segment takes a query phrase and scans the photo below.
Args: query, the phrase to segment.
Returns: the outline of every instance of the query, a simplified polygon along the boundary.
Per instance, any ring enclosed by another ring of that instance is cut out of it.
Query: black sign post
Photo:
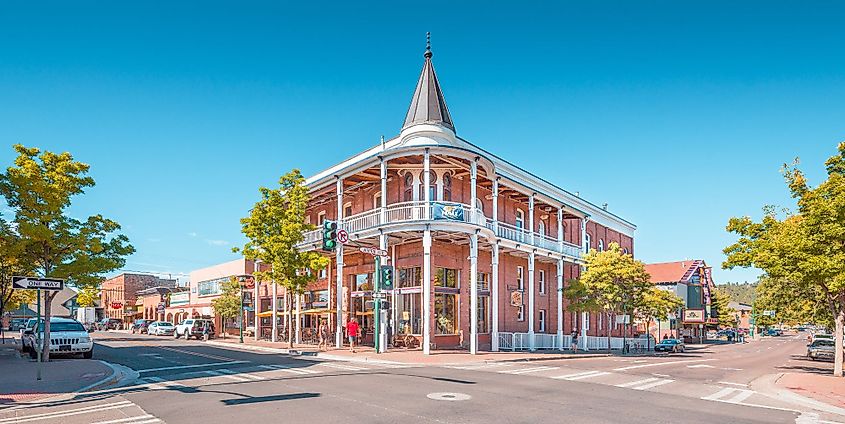
[[[33,330],[35,337],[35,345],[33,348],[37,354],[36,380],[42,380],[41,359],[43,346],[40,338],[41,334],[40,330],[41,324],[41,290],[59,291],[64,288],[64,279],[44,278],[20,276],[12,276],[12,285],[13,289],[33,290],[37,290],[37,317],[36,324]]]

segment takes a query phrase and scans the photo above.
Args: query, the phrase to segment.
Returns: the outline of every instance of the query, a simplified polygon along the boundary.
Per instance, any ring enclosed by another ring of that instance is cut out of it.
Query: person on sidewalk
[[[571,349],[572,351],[577,353],[578,347],[578,335],[577,331],[572,331],[572,335],[571,340],[572,338],[571,345]]]
[[[346,329],[348,338],[350,345],[350,351],[355,354],[355,345],[357,337],[359,330],[359,326],[355,318],[350,317],[349,321],[347,322]]]
[[[318,335],[319,339],[318,350],[322,350],[327,351],[328,329],[327,324],[325,320],[321,320],[318,329]]]

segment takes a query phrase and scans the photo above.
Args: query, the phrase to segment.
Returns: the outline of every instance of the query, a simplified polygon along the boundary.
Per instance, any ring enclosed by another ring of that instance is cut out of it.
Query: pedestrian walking
[[[577,352],[578,346],[578,335],[577,331],[572,331],[571,344],[571,349],[573,352]]]
[[[318,334],[319,340],[318,349],[328,351],[327,345],[328,337],[328,328],[327,324],[325,320],[321,320],[318,329]]]
[[[355,345],[359,330],[359,326],[356,319],[351,317],[347,323],[346,327],[347,335],[350,345],[350,351],[355,354]]]

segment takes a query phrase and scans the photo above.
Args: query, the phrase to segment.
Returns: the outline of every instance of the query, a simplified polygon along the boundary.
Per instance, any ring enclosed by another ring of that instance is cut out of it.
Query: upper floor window
[[[623,248],[623,253],[627,255],[628,253],[629,255],[629,251],[628,248]]]
[[[546,234],[546,225],[545,221],[541,220],[539,222],[538,228],[538,232],[541,236],[545,236]]]
[[[516,210],[515,221],[515,226],[520,229],[524,229],[525,227],[525,216],[524,211],[520,210],[522,209],[518,209]]]
[[[589,252],[591,248],[591,235],[588,233],[585,234],[584,246],[584,250],[587,252]]]
[[[326,211],[322,211],[318,213],[317,218],[317,225],[322,226],[324,221],[326,220]]]
[[[443,185],[443,201],[452,201],[452,179],[451,174],[447,172],[443,175],[443,179],[442,183]]]
[[[403,201],[413,201],[413,175],[409,172],[404,174],[404,182]]]
[[[429,173],[429,188],[428,186],[430,200],[437,200],[436,194],[437,194],[436,188],[436,184],[437,178],[436,173],[430,170]],[[424,188],[425,182],[425,173],[421,171],[420,176],[420,186],[419,197],[422,202],[426,199],[425,194]]]
[[[546,286],[545,271],[543,270],[539,270],[538,275],[538,290],[540,294],[545,294],[546,292]]]
[[[381,197],[382,197],[380,192],[378,192],[373,195],[373,209],[382,207],[381,206]]]
[[[353,203],[349,202],[344,205],[344,217],[348,217],[351,216],[353,211],[352,204]]]
[[[598,250],[601,252],[605,251],[604,250],[604,243],[603,239],[599,239],[598,244]]]
[[[524,277],[523,279],[524,272],[524,268],[521,266],[517,266],[517,288],[520,292],[524,290]]]

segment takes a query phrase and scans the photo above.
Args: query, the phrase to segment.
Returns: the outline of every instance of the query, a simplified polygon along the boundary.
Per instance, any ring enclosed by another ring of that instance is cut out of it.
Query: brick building
[[[139,291],[156,287],[173,288],[177,287],[177,280],[159,278],[153,275],[132,273],[124,273],[105,280],[101,283],[101,303],[105,317],[122,319],[126,324],[137,318],[142,318],[143,312],[139,313],[136,304]]]
[[[681,337],[690,342],[699,342],[704,339],[707,329],[716,327],[717,320],[711,316],[711,294],[715,287],[711,273],[711,268],[702,260],[685,260],[672,262],[646,264],[645,268],[651,277],[651,282],[659,287],[674,293],[684,301],[683,308],[672,316],[655,323],[656,327],[649,329],[650,333],[656,335],[659,340],[664,336],[671,337]]]
[[[388,251],[389,261],[395,268],[396,288],[388,293],[390,328],[407,329],[418,337],[426,354],[432,348],[464,347],[475,353],[479,349],[560,348],[568,345],[568,334],[574,330],[584,335],[599,335],[600,317],[570,312],[560,290],[566,281],[579,275],[585,249],[603,249],[614,241],[632,255],[635,225],[608,211],[511,163],[457,135],[427,47],[424,63],[400,134],[305,180],[312,196],[307,219],[318,227],[324,220],[337,220],[351,242],[331,253],[332,264],[310,288],[313,298],[327,298],[338,345],[342,339],[342,323],[354,316],[372,333],[373,256],[358,252],[358,246],[377,247]],[[320,250],[321,230],[306,233],[300,249]],[[532,140],[520,140],[528,149]]]

